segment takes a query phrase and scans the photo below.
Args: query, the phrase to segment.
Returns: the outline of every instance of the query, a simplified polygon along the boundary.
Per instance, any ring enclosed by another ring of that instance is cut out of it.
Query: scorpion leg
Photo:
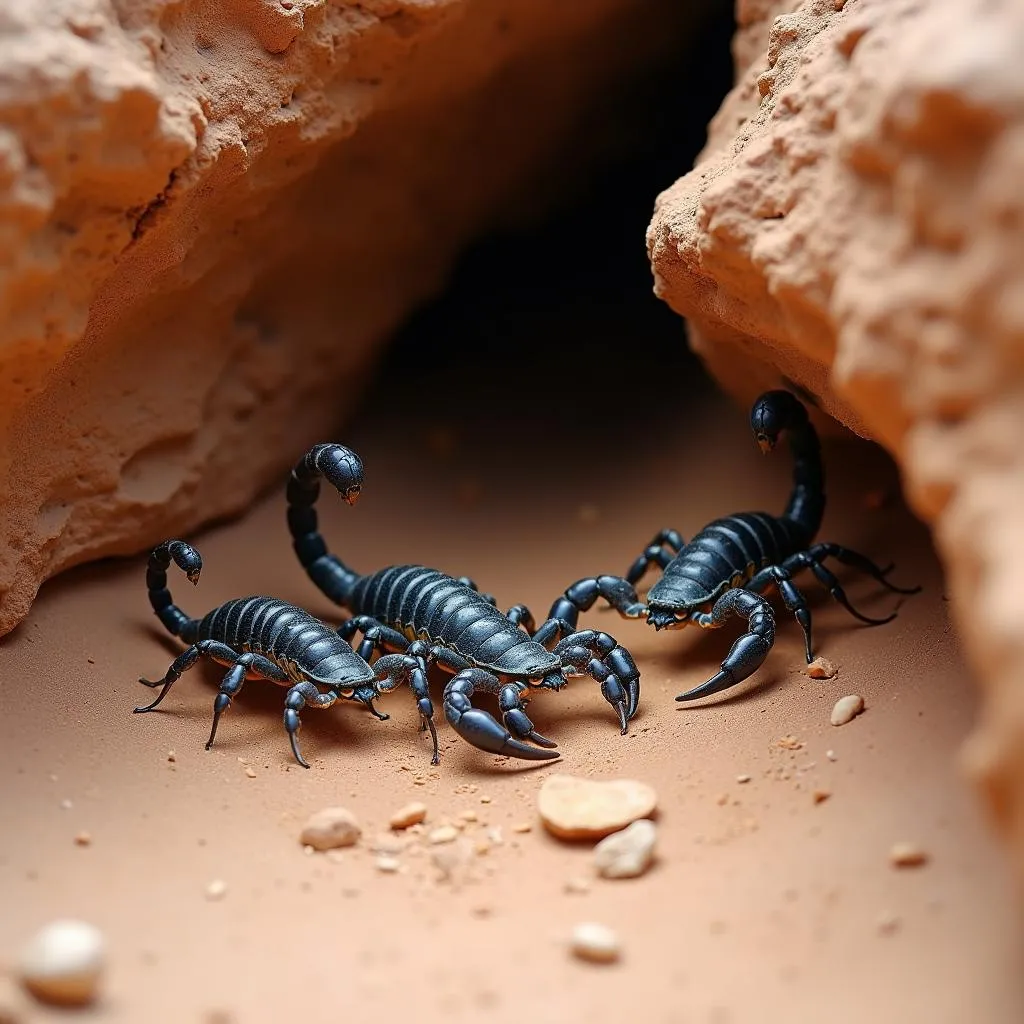
[[[339,627],[337,631],[346,641],[351,641],[356,632],[363,632],[363,638],[357,649],[357,653],[369,664],[375,652],[396,651],[404,651],[410,643],[404,635],[369,616],[353,616]],[[353,699],[365,705],[373,716],[381,721],[387,721],[390,716],[377,710],[372,702],[377,695],[372,684],[356,688]]]
[[[214,702],[214,714],[210,736],[204,748],[209,751],[213,745],[221,715],[230,705],[232,700],[240,691],[247,677],[265,678],[280,683],[287,682],[289,678],[285,672],[266,658],[251,652],[235,656],[236,660],[220,684],[219,690]]]
[[[787,609],[793,613],[803,632],[805,647],[805,655],[808,665],[813,660],[812,645],[812,625],[811,614],[804,597],[792,581],[792,559],[787,559],[782,566],[769,566],[756,573],[742,589],[761,595],[772,583],[777,587]]]
[[[439,746],[437,734],[433,721],[434,710],[429,694],[426,664],[424,658],[418,654],[389,654],[381,657],[375,664],[376,677],[373,685],[377,688],[379,693],[387,692],[404,683],[408,683],[417,701],[417,707],[421,720],[421,731],[429,730],[433,746],[433,753],[431,763],[435,765],[439,763]]]
[[[628,722],[636,713],[640,695],[640,674],[629,652],[607,633],[591,630],[586,630],[568,634],[552,649],[562,662],[562,680],[572,676],[589,675],[600,684],[601,693],[618,715],[622,736],[628,732]],[[557,689],[560,684],[543,682],[542,686]]]
[[[632,563],[625,577],[630,583],[635,585],[645,574],[652,565],[657,565],[663,571],[684,546],[684,540],[679,533],[672,529],[663,529],[656,535],[640,555]]]
[[[173,684],[182,674],[195,666],[201,656],[211,657],[228,664],[235,662],[239,656],[232,648],[212,640],[203,640],[191,645],[175,659],[162,679],[155,681],[140,677],[139,682],[151,688],[162,687],[156,699],[146,706],[134,708],[134,713],[144,713],[154,710],[162,701]]]
[[[785,560],[782,567],[791,570],[796,569],[809,568],[819,582],[828,589],[831,596],[857,619],[869,625],[883,625],[893,620],[897,616],[895,611],[883,618],[876,618],[865,615],[853,607],[839,581],[831,571],[826,568],[808,552],[801,552]]]
[[[319,708],[327,708],[333,705],[338,698],[338,693],[331,691],[322,694],[311,681],[302,681],[290,687],[286,695],[283,719],[285,728],[288,733],[292,751],[297,762],[303,767],[308,769],[310,765],[304,760],[299,749],[297,735],[301,727],[299,712],[307,705]]]
[[[809,558],[819,563],[827,557],[833,557],[842,564],[865,573],[894,593],[905,595],[912,595],[920,592],[922,587],[905,588],[897,587],[885,577],[896,567],[891,563],[883,569],[870,559],[857,552],[832,543],[820,543],[812,546],[806,553]]]
[[[775,620],[771,606],[764,598],[746,589],[733,589],[725,592],[717,601],[711,613],[697,613],[692,617],[694,622],[704,628],[718,628],[732,614],[748,619],[748,632],[737,639],[722,663],[720,671],[704,683],[676,697],[676,701],[689,701],[708,696],[735,685],[748,677],[761,666],[771,649],[775,636]]]
[[[560,756],[553,748],[556,744],[535,732],[532,723],[524,712],[521,694],[525,689],[523,684],[501,682],[496,676],[480,668],[471,667],[462,670],[449,681],[444,690],[443,703],[446,718],[458,734],[472,745],[487,752],[529,760],[543,760]],[[477,690],[497,695],[503,715],[504,726],[487,712],[472,705],[471,698]],[[530,746],[522,740],[530,740],[538,746]]]
[[[547,646],[576,631],[580,612],[589,610],[598,598],[602,598],[624,618],[640,618],[646,614],[647,608],[640,600],[632,583],[622,577],[603,575],[581,579],[573,584],[552,605],[547,619],[533,635],[533,639]]]
[[[515,625],[520,627],[526,631],[532,637],[536,631],[535,621],[529,608],[523,604],[518,604],[509,608],[506,614],[507,619]]]

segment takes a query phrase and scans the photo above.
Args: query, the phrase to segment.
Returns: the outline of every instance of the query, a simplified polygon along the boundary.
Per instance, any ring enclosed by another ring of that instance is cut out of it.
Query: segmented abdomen
[[[535,643],[478,593],[443,573],[422,566],[406,565],[390,567],[360,579],[353,591],[351,603],[354,613],[368,615],[403,633],[409,639],[423,639],[433,643],[440,643],[482,666],[494,665],[504,655],[525,644],[532,650]]]
[[[665,581],[686,579],[700,585],[710,597],[747,578],[762,567],[779,563],[797,550],[800,540],[798,528],[788,520],[760,512],[746,512],[720,518],[710,523],[687,543],[667,568],[664,575]]]
[[[199,624],[197,640],[211,639],[225,644],[237,652],[247,652],[264,655],[295,678],[307,678],[318,681],[341,682],[352,685],[372,678],[372,671],[337,632],[298,607],[274,598],[259,596],[253,596],[229,601],[210,612]]]

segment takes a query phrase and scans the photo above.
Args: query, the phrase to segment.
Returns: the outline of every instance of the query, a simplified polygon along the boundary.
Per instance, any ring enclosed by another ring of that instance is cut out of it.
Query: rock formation
[[[739,0],[738,83],[720,109],[698,166],[659,197],[647,238],[659,295],[690,321],[693,344],[718,378],[746,402],[760,389],[788,380],[816,396],[822,408],[855,431],[876,439],[892,451],[902,467],[907,494],[916,512],[933,524],[959,626],[986,692],[982,719],[969,746],[968,759],[1024,869],[1024,449],[1024,220],[1024,7],[1012,0],[814,0],[803,3]]]
[[[245,507],[310,442],[335,431],[356,397],[375,348],[415,305],[440,287],[460,247],[480,232],[539,208],[615,133],[610,113],[602,137],[575,131],[581,109],[675,47],[692,14],[657,0],[594,0],[585,4],[514,0],[55,0],[45,4],[3,4],[0,25],[0,635],[22,619],[42,579],[85,559],[126,552]]]

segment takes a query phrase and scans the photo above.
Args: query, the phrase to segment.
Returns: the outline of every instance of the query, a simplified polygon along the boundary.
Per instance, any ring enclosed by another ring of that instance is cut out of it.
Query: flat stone
[[[300,837],[300,842],[304,845],[320,851],[354,845],[361,836],[361,828],[352,812],[342,807],[329,807],[317,812],[310,816],[303,828]]]
[[[630,779],[602,780],[585,779],[557,773],[546,780],[538,793],[538,810],[545,827],[555,836],[565,839],[598,839],[623,829],[637,820],[650,817],[656,808],[657,796],[653,788],[644,783]]]

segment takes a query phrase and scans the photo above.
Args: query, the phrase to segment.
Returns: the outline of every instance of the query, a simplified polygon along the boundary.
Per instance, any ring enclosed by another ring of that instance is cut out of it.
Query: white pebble
[[[596,963],[610,963],[618,960],[621,954],[621,947],[617,934],[605,925],[593,922],[583,922],[575,926],[571,934],[570,947],[572,952],[577,958]]]
[[[342,807],[329,807],[315,813],[309,817],[301,832],[300,841],[303,845],[310,846],[319,851],[354,845],[361,835],[361,828],[352,812]]]
[[[227,885],[225,881],[221,879],[215,879],[206,885],[205,893],[208,900],[215,901],[222,899],[227,894]]]
[[[401,861],[394,857],[382,855],[377,858],[375,864],[377,870],[383,873],[397,873],[401,867]]]
[[[38,1000],[57,1005],[84,1005],[93,1001],[96,996],[105,961],[105,942],[100,931],[92,925],[77,920],[58,920],[46,926],[36,934],[22,953],[20,968],[21,981]]]
[[[829,761],[833,762],[837,761],[837,755],[835,751],[831,749],[826,751],[826,757]]]
[[[847,724],[864,711],[865,706],[863,698],[858,695],[849,695],[841,698],[835,704],[831,713],[830,721],[833,726],[841,726]]]
[[[636,877],[644,873],[652,862],[657,836],[657,829],[654,823],[646,818],[633,823],[625,829],[608,836],[597,844],[593,852],[593,861],[598,874],[607,878],[625,878]]]

